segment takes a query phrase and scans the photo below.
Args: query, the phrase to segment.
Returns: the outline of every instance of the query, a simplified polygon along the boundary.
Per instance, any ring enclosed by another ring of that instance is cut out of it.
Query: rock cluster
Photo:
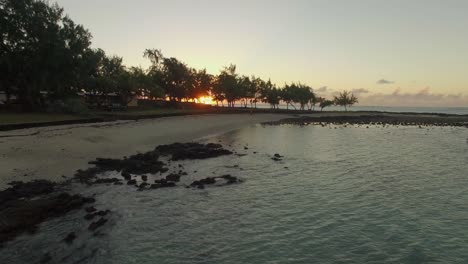
[[[171,159],[175,161],[179,160],[198,159],[204,159],[233,154],[232,152],[224,148],[219,144],[210,143],[206,144],[194,143],[175,143],[168,145],[161,145],[156,148],[162,155],[171,155]]]
[[[217,184],[217,186],[228,185],[241,182],[241,180],[234,176],[227,174],[229,175],[225,175],[216,177],[209,177],[199,180],[195,181],[190,184],[191,187],[199,188],[200,189],[204,189],[206,184],[207,185],[212,185]]]
[[[33,232],[37,229],[37,225],[50,218],[61,216],[73,210],[80,208],[84,205],[96,201],[92,198],[88,198],[78,195],[72,195],[67,193],[55,194],[53,192],[56,184],[45,181],[35,181],[30,183],[15,182],[12,187],[4,191],[0,192],[0,197],[2,197],[0,201],[0,246],[5,242],[12,239],[19,234],[28,231]]]

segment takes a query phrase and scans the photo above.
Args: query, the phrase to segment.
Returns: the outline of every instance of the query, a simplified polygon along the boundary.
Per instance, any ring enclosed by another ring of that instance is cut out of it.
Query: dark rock
[[[72,232],[68,234],[64,239],[64,240],[67,244],[71,244],[76,238],[76,236],[75,232]]]
[[[121,173],[122,177],[126,180],[127,180],[127,181],[131,179],[131,174],[127,172],[126,173],[125,171]]]
[[[42,264],[49,263],[52,259],[51,255],[49,254],[51,253],[46,253],[46,255],[45,253],[41,259],[40,259],[39,263]]]
[[[123,185],[123,184],[120,180],[119,182],[115,182],[114,185]]]
[[[92,213],[98,210],[94,207],[92,206],[88,207],[86,207],[85,210],[87,213]]]
[[[97,216],[93,213],[88,213],[90,214],[86,214],[84,218],[86,220],[91,220],[95,218],[93,217]]]
[[[127,182],[127,185],[136,185],[137,183],[138,182],[134,179],[130,180]]]
[[[89,225],[88,230],[93,231],[94,231],[105,224],[109,220],[102,218],[101,217],[98,221],[94,222]]]
[[[199,180],[197,180],[191,183],[192,188],[193,187],[196,187],[201,185],[205,185],[214,184],[216,183],[216,179],[213,177],[207,177],[207,178]]]
[[[211,177],[208,177],[199,181],[201,182],[199,183],[204,184],[212,184],[216,183],[216,179]]]
[[[158,184],[163,184],[167,183],[167,180],[165,179],[161,179],[159,180],[155,180],[155,183]]]
[[[82,198],[85,204],[86,203],[94,203],[96,200],[94,198],[90,197],[84,197]]]
[[[223,176],[214,177],[210,177],[192,182],[191,187],[195,187],[197,188],[204,189],[206,184],[207,185],[211,185],[215,184],[218,186],[227,185],[242,182],[238,178],[231,175],[221,175]],[[221,179],[222,181],[218,183],[217,179]]]
[[[84,218],[86,219],[84,220],[88,220],[88,221],[93,219],[97,216],[104,216],[108,214],[109,212],[110,214],[110,210],[103,210],[96,212],[87,214]]]
[[[142,174],[141,179],[146,182],[148,180],[148,176],[144,175],[143,176]]]
[[[100,178],[96,180],[95,179],[94,184],[108,184],[113,183],[120,182],[120,180],[116,178]]]
[[[283,156],[279,155],[281,154],[275,153],[274,156],[276,158],[283,158]]]
[[[224,175],[217,178],[221,178],[226,180],[226,184],[231,184],[240,182],[240,180],[238,178],[231,175]]]
[[[244,150],[248,150],[249,148],[245,146],[244,149]]]
[[[67,193],[35,199],[27,199],[23,198],[19,199],[10,199],[3,202],[0,206],[0,216],[9,216],[1,219],[0,232],[0,245],[4,242],[12,239],[17,235],[23,232],[37,229],[37,225],[50,218],[62,216],[70,211],[81,208],[84,204],[95,201],[93,198],[86,198],[79,195],[71,195]]]
[[[207,149],[208,148],[217,149],[222,148],[222,145],[220,144],[213,143],[210,143],[206,144]]]
[[[172,160],[201,159],[205,159],[225,155],[229,155],[233,153],[228,150],[222,148],[222,146],[218,144],[210,143],[205,145],[198,143],[175,143],[168,145],[161,145],[156,148],[162,155],[172,155]]]
[[[168,181],[177,182],[179,182],[181,177],[179,174],[170,174],[164,178]]]
[[[111,212],[110,210],[102,210],[100,211],[99,211],[95,214],[99,216],[104,216]]]
[[[177,185],[173,182],[167,182],[163,183],[160,183],[152,184],[150,188],[153,189],[166,188],[170,187],[174,187]]]
[[[12,187],[0,192],[0,205],[5,202],[12,200],[23,198],[29,198],[41,195],[49,194],[54,191],[54,188],[56,184],[45,180],[37,180],[25,183],[21,181],[17,181],[9,183]]]
[[[88,163],[96,166],[85,170],[78,170],[74,177],[82,182],[88,183],[100,173],[107,171],[119,171],[124,179],[129,180],[131,179],[131,174],[142,174],[151,173],[153,174],[168,170],[164,166],[165,164],[158,160],[159,156],[159,152],[155,150],[150,152],[137,154],[123,159],[118,159],[98,158],[94,161]]]

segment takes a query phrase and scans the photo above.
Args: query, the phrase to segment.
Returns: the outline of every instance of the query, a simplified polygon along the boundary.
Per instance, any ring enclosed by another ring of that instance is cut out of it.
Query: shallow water
[[[468,263],[468,130],[461,128],[373,127],[265,126],[257,125],[201,141],[206,142],[218,142],[247,156],[227,156],[207,160],[183,162],[184,170],[189,173],[176,188],[138,192],[132,186],[71,186],[75,190],[90,195],[96,194],[98,209],[111,209],[110,222],[95,235],[86,230],[88,223],[81,218],[86,214],[82,210],[42,224],[37,235],[23,235],[0,251],[0,263],[37,263],[44,253],[49,252],[53,259],[50,263]],[[241,184],[219,187],[208,187],[203,190],[183,188],[193,180],[228,173],[245,180]],[[71,231],[76,231],[79,237],[70,247],[60,241]],[[276,152],[285,156],[283,161],[276,162],[270,159]],[[175,171],[179,170],[176,162],[170,166]]]

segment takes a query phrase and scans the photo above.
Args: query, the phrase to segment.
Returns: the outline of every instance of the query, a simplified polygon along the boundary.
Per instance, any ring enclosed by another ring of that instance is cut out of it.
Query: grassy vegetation
[[[0,125],[13,124],[32,123],[51,122],[67,120],[75,120],[82,119],[87,118],[82,116],[69,115],[65,114],[43,113],[24,113],[4,112],[0,112]]]
[[[160,115],[181,114],[186,113],[190,113],[203,112],[207,110],[191,109],[186,109],[164,108],[133,108],[135,109],[130,108],[130,109],[126,111],[122,111],[110,112],[109,111],[97,112],[94,113],[95,116],[104,117],[136,117],[141,116]]]
[[[124,119],[129,119],[143,117],[151,117],[166,116],[182,114],[189,114],[204,113],[214,111],[207,109],[187,109],[165,108],[154,108],[136,107],[138,108],[133,108],[123,111],[95,111],[86,116],[80,115],[49,113],[40,113],[36,112],[32,113],[24,113],[14,112],[0,111],[0,125],[22,124],[51,122],[75,120],[95,118],[101,118],[105,120]]]

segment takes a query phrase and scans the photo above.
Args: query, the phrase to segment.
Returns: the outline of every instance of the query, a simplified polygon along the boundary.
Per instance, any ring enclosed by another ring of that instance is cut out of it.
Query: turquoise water
[[[187,184],[196,179],[229,173],[244,180],[242,184],[198,190],[182,188],[137,192],[134,187],[124,186],[73,186],[74,190],[97,196],[97,209],[111,209],[110,223],[102,228],[97,236],[86,231],[87,223],[82,218],[85,213],[81,211],[43,224],[36,236],[24,235],[0,251],[1,263],[37,263],[43,253],[49,252],[53,258],[52,263],[468,263],[468,130],[460,128],[373,127],[264,126],[257,125],[201,141],[208,142],[219,142],[247,156],[231,156],[181,163],[189,174],[180,185]],[[67,233],[76,230],[79,238],[70,246],[60,242]],[[270,159],[275,152],[285,156],[283,161],[277,162]],[[178,164],[172,164],[174,170],[178,170]]]

